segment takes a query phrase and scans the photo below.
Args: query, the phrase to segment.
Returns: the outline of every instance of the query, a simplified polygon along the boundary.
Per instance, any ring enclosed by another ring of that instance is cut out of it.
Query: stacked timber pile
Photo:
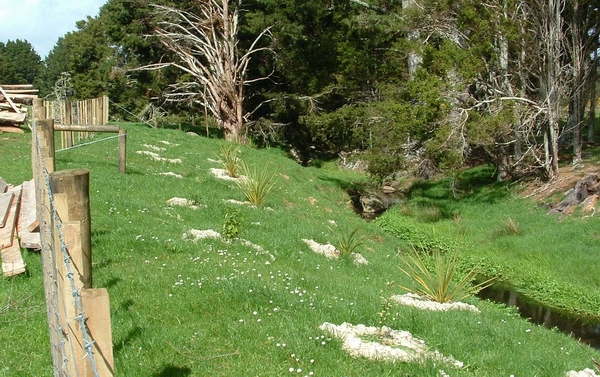
[[[25,105],[31,105],[34,98],[37,98],[38,90],[34,89],[32,85],[0,85],[0,131],[17,132],[22,132],[20,126],[24,123],[27,116],[27,109]]]
[[[4,180],[0,178],[0,254],[2,262],[2,267],[3,275],[7,277],[14,276],[25,272],[26,265],[22,258],[20,247],[37,250],[41,249],[41,243],[38,222],[36,216],[35,187],[33,181],[28,181],[18,186],[12,186],[7,184]]]

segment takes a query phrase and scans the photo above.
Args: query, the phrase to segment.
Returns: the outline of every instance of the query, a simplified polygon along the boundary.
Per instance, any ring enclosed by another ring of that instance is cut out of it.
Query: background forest
[[[329,0],[268,0],[228,1],[108,0],[97,15],[78,22],[76,31],[61,37],[43,62],[27,40],[0,42],[0,81],[5,84],[35,83],[44,97],[60,100],[80,99],[109,95],[114,120],[143,120],[154,127],[176,125],[191,127],[218,126],[226,135],[234,130],[236,139],[249,140],[258,145],[286,146],[304,165],[350,152],[368,163],[368,172],[378,182],[411,168],[422,177],[476,163],[493,163],[498,181],[532,175],[548,179],[557,176],[559,159],[579,163],[584,144],[594,142],[599,9],[596,2],[581,0],[443,0],[439,1]],[[235,73],[224,93],[212,95],[210,83],[230,81],[222,76],[207,77],[222,68],[212,58],[234,64]],[[227,49],[205,50],[212,39]]]

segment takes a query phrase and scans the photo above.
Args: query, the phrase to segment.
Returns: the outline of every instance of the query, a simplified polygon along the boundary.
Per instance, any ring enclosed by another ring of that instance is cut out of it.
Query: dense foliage
[[[429,2],[425,1],[252,0],[228,5],[240,15],[238,36],[232,45],[240,55],[248,52],[257,36],[268,28],[270,38],[261,40],[270,53],[254,54],[244,74],[249,80],[243,97],[244,130],[258,144],[276,144],[300,150],[300,159],[306,164],[312,157],[331,158],[342,152],[356,151],[368,164],[371,175],[381,181],[411,167],[427,165],[430,171],[458,168],[473,160],[492,163],[500,180],[532,174],[552,179],[557,173],[559,156],[572,147],[573,163],[579,162],[586,129],[588,141],[594,141],[594,123],[583,121],[587,103],[596,103],[596,50],[598,46],[598,8],[588,1],[572,2],[553,0],[544,3],[528,0],[490,1],[483,3],[471,0]],[[190,101],[166,104],[164,96],[169,85],[188,82],[194,78],[176,69],[139,70],[146,66],[178,59],[156,36],[157,18],[149,0],[108,0],[96,17],[77,22],[77,30],[59,39],[40,73],[34,61],[26,64],[30,77],[14,71],[8,60],[24,56],[11,41],[0,50],[0,76],[6,81],[38,81],[44,95],[51,95],[56,82],[65,71],[70,74],[75,99],[108,94],[113,105],[111,112],[118,118],[153,120],[154,124],[175,122],[197,125],[199,119],[215,124],[204,117],[205,109]],[[197,1],[158,1],[151,2],[200,14]]]

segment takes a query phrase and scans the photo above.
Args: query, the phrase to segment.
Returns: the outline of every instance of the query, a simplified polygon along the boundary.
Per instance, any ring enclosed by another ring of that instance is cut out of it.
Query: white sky
[[[32,44],[35,50],[43,60],[59,39],[68,32],[75,30],[77,21],[86,19],[88,15],[93,17],[97,16],[100,8],[108,0],[0,0],[0,41],[5,43],[9,40],[14,40],[18,39],[25,40]]]

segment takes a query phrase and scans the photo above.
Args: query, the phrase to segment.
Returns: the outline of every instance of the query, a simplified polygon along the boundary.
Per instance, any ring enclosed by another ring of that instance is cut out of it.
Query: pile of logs
[[[0,131],[17,132],[22,132],[21,125],[25,122],[27,115],[27,107],[23,105],[31,105],[34,98],[37,98],[38,90],[34,89],[32,85],[2,85],[0,87]]]

